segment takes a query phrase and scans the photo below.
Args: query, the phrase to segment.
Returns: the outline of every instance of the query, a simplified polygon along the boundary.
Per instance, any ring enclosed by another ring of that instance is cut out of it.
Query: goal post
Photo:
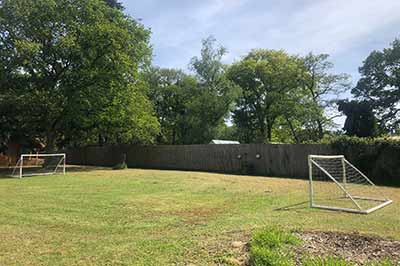
[[[11,174],[11,177],[16,177],[20,178],[29,176],[44,175],[61,174],[65,175],[66,161],[66,154],[64,153],[48,154],[50,153],[37,153],[35,154],[21,154]]]
[[[376,185],[363,173],[352,164],[342,155],[308,155],[309,179],[310,207],[316,208],[366,214],[370,213],[392,203],[392,200],[388,199]]]

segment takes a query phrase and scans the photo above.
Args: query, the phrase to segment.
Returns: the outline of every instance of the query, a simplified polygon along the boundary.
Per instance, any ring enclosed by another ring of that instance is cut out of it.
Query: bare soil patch
[[[389,240],[377,237],[366,236],[355,233],[350,234],[334,232],[322,232],[308,231],[296,233],[303,243],[296,251],[299,257],[310,255],[322,257],[329,256],[341,257],[347,261],[350,261],[359,265],[364,265],[369,261],[377,261],[385,259],[389,259],[393,262],[398,263],[400,262],[400,241]]]
[[[367,263],[373,261],[377,262],[388,258],[395,265],[400,264],[400,241],[391,240],[378,237],[368,236],[362,235],[358,233],[350,233],[311,231],[302,231],[294,234],[302,240],[301,245],[295,248],[297,265],[301,265],[302,258],[309,257],[340,257],[356,265],[370,265]],[[230,265],[240,265],[242,266],[249,265],[249,250],[250,246],[249,239],[247,238],[240,241],[235,241],[231,242],[231,248],[237,256],[229,259]]]

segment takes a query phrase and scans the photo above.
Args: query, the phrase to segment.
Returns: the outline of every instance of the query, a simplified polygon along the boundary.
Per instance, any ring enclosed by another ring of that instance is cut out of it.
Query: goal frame
[[[66,154],[64,153],[53,153],[55,154],[47,153],[39,153],[35,154],[21,154],[15,166],[11,175],[11,177],[16,177],[21,179],[23,177],[33,176],[46,175],[51,175],[56,174],[60,166],[62,167],[62,174],[65,175],[66,161]],[[30,157],[28,158],[35,157],[51,157],[53,156],[60,156],[61,158],[58,162],[54,170],[54,171],[46,173],[35,173],[25,174],[23,173],[24,159],[25,158]],[[18,175],[14,174],[18,168]]]
[[[339,211],[362,214],[368,214],[384,207],[392,203],[392,200],[386,198],[374,198],[351,195],[346,189],[347,178],[346,174],[345,165],[346,163],[358,172],[366,181],[370,186],[376,187],[376,185],[363,173],[352,164],[345,159],[344,155],[308,155],[309,179],[309,183],[310,205],[311,208],[316,208],[335,211]],[[317,167],[320,170],[343,191],[345,197],[348,197],[354,204],[358,208],[349,208],[339,207],[324,205],[314,204],[313,170],[313,166]],[[312,160],[317,158],[322,159],[339,159],[342,161],[343,173],[343,185],[338,182],[327,170],[322,167],[316,162]],[[374,201],[379,204],[368,209],[364,209],[357,203],[356,199]]]

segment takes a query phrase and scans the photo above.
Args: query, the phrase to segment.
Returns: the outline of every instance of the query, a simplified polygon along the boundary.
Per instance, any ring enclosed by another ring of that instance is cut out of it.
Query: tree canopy
[[[310,95],[315,107],[320,107],[313,110],[319,114],[313,117],[316,124],[317,132],[317,138],[322,140],[325,128],[332,126],[332,119],[337,116],[336,112],[336,104],[339,99],[340,95],[350,88],[350,76],[344,73],[338,74],[333,73],[333,63],[328,61],[329,55],[325,54],[318,54],[308,53],[303,59],[306,72],[304,79],[304,85]]]
[[[190,65],[191,69],[194,73],[198,83],[197,97],[193,98],[189,106],[191,118],[188,122],[190,126],[187,142],[192,143],[208,143],[217,133],[219,128],[225,121],[231,109],[233,100],[235,96],[235,90],[236,86],[226,77],[226,67],[222,62],[222,58],[227,52],[225,48],[217,45],[215,38],[211,36],[203,40],[202,45],[201,53],[200,57],[193,57]]]
[[[377,121],[375,117],[371,107],[368,102],[350,101],[344,100],[338,102],[339,111],[344,113],[347,117],[343,128],[346,134],[350,136],[365,137],[374,137],[378,135]]]
[[[180,70],[172,69],[165,69],[154,67],[148,70],[145,74],[146,79],[149,85],[149,98],[154,104],[157,117],[161,127],[161,131],[157,138],[157,142],[163,144],[182,144],[186,142],[187,134],[189,127],[188,122],[190,114],[189,105],[193,98],[196,97],[197,89],[196,91],[197,83],[196,79]]]
[[[150,87],[150,98],[154,103],[161,126],[161,134],[158,139],[158,143],[183,144],[192,144],[207,143],[218,134],[219,130],[224,124],[224,119],[228,116],[235,93],[235,87],[233,83],[226,78],[226,68],[221,61],[222,57],[226,52],[225,48],[216,45],[216,41],[214,37],[209,37],[203,40],[200,57],[193,57],[190,63],[190,69],[193,71],[193,75],[185,74],[182,70],[153,68],[145,74]]]
[[[149,31],[136,21],[123,14],[121,10],[114,8],[99,0],[74,1],[64,0],[3,0],[0,6],[0,86],[1,90],[0,107],[2,121],[6,116],[7,126],[2,123],[10,137],[21,135],[44,142],[50,150],[57,145],[91,143],[96,141],[119,142],[150,142],[159,130],[157,119],[153,115],[152,107],[146,96],[146,87],[139,73],[141,67],[149,62],[151,53],[149,43]]]
[[[391,45],[391,47],[383,49],[383,51],[373,51],[365,60],[359,70],[361,77],[355,88],[352,89],[352,93],[359,99],[368,103],[376,114],[379,121],[380,128],[386,131],[392,132],[399,130],[400,124],[400,40],[396,39]]]
[[[288,55],[285,51],[268,50],[258,49],[251,52],[239,62],[232,65],[229,71],[229,78],[237,84],[241,89],[241,94],[236,102],[236,107],[233,113],[233,118],[239,130],[243,130],[245,141],[255,141],[255,137],[260,142],[271,141],[272,137],[272,129],[278,117],[282,115],[289,119],[286,106],[298,100],[293,96],[298,94],[302,90],[300,81],[303,73],[303,66],[298,57]]]

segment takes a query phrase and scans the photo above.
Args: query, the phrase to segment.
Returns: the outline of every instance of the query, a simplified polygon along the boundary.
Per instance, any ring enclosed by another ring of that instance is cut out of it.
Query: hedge
[[[363,171],[366,175],[370,177],[375,184],[383,185],[400,186],[400,139],[386,138],[362,138],[343,136],[332,138],[329,140],[324,140],[323,143],[331,145],[336,154],[343,154],[350,162]]]

